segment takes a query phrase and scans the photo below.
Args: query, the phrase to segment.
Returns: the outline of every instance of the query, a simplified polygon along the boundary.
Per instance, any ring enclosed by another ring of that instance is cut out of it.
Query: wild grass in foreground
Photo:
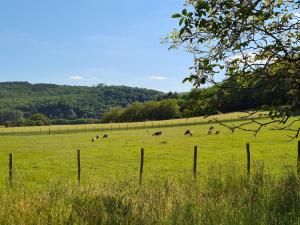
[[[285,173],[276,177],[265,172],[263,164],[259,163],[255,167],[255,171],[251,176],[241,175],[240,168],[230,165],[210,168],[208,175],[199,177],[197,181],[190,180],[190,176],[171,178],[161,175],[145,181],[140,187],[135,180],[130,180],[101,184],[92,181],[88,184],[78,186],[59,181],[50,185],[47,189],[42,189],[36,192],[24,189],[21,185],[16,185],[12,190],[2,190],[0,197],[0,224],[37,225],[51,224],[55,225],[66,224],[88,225],[99,224],[126,224],[130,225],[165,224],[181,225],[188,224],[194,225],[199,224],[245,225],[288,224],[300,224],[300,179],[293,171],[287,168]]]

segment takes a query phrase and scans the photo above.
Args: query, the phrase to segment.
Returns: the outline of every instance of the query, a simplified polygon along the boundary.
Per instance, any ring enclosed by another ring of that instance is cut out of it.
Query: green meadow
[[[297,163],[297,148],[298,140],[288,141],[289,132],[275,131],[265,128],[255,137],[250,133],[239,131],[232,134],[228,129],[217,124],[204,123],[199,125],[183,125],[171,127],[119,130],[94,131],[57,134],[13,135],[0,135],[0,224],[36,225],[51,224],[108,224],[226,224],[300,224],[300,180],[296,173]],[[140,148],[145,148],[145,158],[143,183],[139,185]],[[197,179],[193,180],[193,154],[194,146],[198,146],[198,170]],[[11,152],[13,156],[13,177],[12,186],[8,186],[8,156]],[[247,176],[246,163],[246,143],[250,143],[251,155],[251,176]],[[81,184],[77,184],[77,150],[81,150]],[[93,137],[107,133],[109,137],[106,139],[100,138],[92,142]],[[152,134],[157,131],[162,131],[162,136],[153,138]],[[208,128],[214,125],[214,133],[208,136]],[[183,135],[187,129],[192,131],[193,137]],[[237,120],[226,123],[239,123]],[[216,131],[220,132],[217,136]]]
[[[140,152],[141,147],[145,149],[145,162],[144,175],[145,179],[163,173],[173,177],[181,173],[188,173],[192,174],[194,146],[198,146],[198,169],[199,175],[206,175],[209,167],[215,165],[232,162],[241,167],[241,170],[246,170],[246,143],[250,143],[251,153],[251,162],[263,161],[266,169],[270,172],[277,174],[288,165],[296,169],[297,157],[297,140],[288,142],[287,132],[264,129],[256,137],[251,133],[239,131],[232,134],[228,129],[216,124],[205,124],[201,125],[170,127],[166,128],[118,130],[100,131],[46,135],[22,135],[0,136],[0,156],[1,184],[6,185],[8,170],[8,154],[13,153],[13,161],[14,177],[18,180],[24,180],[28,184],[35,186],[43,185],[53,180],[61,178],[75,182],[77,174],[77,150],[81,151],[82,182],[88,182],[92,179],[96,179],[100,182],[139,176]],[[162,131],[162,136],[153,138],[152,133],[158,130]],[[193,137],[183,135],[188,128],[192,131]],[[214,132],[210,136],[207,132],[210,126],[214,126]],[[100,138],[92,143],[92,139],[99,133]],[[104,133],[110,136],[106,139],[101,138]],[[220,134],[214,135],[217,130]],[[240,123],[236,121],[231,123]]]

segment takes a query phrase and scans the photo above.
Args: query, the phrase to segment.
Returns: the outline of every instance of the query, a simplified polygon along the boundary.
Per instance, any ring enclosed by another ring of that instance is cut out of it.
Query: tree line
[[[251,89],[242,86],[237,76],[233,76],[222,83],[222,87],[215,85],[204,88],[195,88],[186,93],[170,93],[161,94],[158,92],[151,92],[148,94],[155,94],[151,97],[133,98],[125,104],[119,104],[120,101],[119,96],[112,92],[116,101],[110,108],[100,109],[96,108],[103,103],[103,99],[96,98],[92,100],[98,102],[94,106],[89,97],[84,104],[90,103],[90,108],[93,108],[93,113],[89,114],[79,114],[76,108],[81,106],[74,98],[69,101],[60,98],[57,102],[53,99],[47,102],[45,97],[42,102],[34,102],[32,97],[32,102],[26,108],[34,107],[29,111],[21,107],[11,107],[12,102],[5,100],[9,107],[0,110],[0,124],[7,126],[34,126],[54,124],[79,124],[144,121],[163,120],[178,118],[210,115],[229,112],[260,109],[272,111],[273,108],[284,107],[288,107],[293,104],[294,98],[294,93],[287,90],[286,86],[289,85],[286,80],[282,80],[280,88],[274,89],[272,83],[260,86],[258,82],[257,88]],[[297,114],[299,110],[295,110],[291,113]],[[0,104],[4,102],[2,98]]]
[[[241,87],[238,83],[237,76],[231,78],[222,83],[222,87],[215,85],[205,88],[193,88],[190,92],[178,94],[176,93],[169,93],[165,95],[157,101],[151,101],[143,103],[136,102],[125,108],[119,107],[113,108],[107,112],[104,113],[102,122],[131,122],[153,120],[162,120],[178,118],[185,118],[199,116],[204,116],[238,111],[255,110],[262,110],[271,111],[275,108],[282,107],[287,107],[293,104],[294,97],[292,92],[287,91],[285,88],[286,83],[282,80],[281,85],[281,89],[274,90],[271,84],[253,89],[245,88]],[[295,110],[291,113],[295,114],[299,113],[299,111]]]
[[[143,102],[157,99],[164,95],[161,92],[142,88],[135,88],[123,86],[108,86],[101,84],[92,87],[59,85],[49,84],[31,84],[27,82],[2,82],[0,85],[0,125],[15,126],[28,126],[50,124],[80,124],[100,122],[101,115],[112,107],[120,106],[125,107],[131,103],[136,101]],[[39,119],[42,113],[46,119],[40,120],[35,119],[37,113]]]
[[[103,116],[102,122],[106,123],[121,122],[131,122],[160,120],[164,120],[181,117],[178,103],[177,99],[165,99],[160,101],[151,101],[143,103],[136,102],[125,108],[117,107],[113,108],[109,111],[104,113]]]

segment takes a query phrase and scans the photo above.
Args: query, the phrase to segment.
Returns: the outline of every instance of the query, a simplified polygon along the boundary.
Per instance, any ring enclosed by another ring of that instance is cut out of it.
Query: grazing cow
[[[100,138],[99,133],[96,137],[96,139],[99,139]]]
[[[109,135],[105,134],[104,133],[103,138],[108,138],[108,136]]]
[[[216,131],[215,135],[216,135],[220,134],[220,131]]]
[[[152,136],[161,136],[162,134],[162,132],[160,130],[159,132],[155,132]]]
[[[208,130],[208,135],[211,135],[212,133],[212,131],[210,130]]]
[[[193,136],[192,132],[188,129],[188,131],[187,129],[184,135],[186,136],[189,135],[189,136]]]
[[[209,129],[209,130],[213,130],[214,128],[212,125]]]
[[[93,137],[92,142],[95,142],[96,140],[96,138],[94,138]]]

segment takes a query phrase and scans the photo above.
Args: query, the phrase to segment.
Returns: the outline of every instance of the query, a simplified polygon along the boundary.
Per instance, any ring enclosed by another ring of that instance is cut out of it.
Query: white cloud
[[[84,78],[82,76],[76,75],[74,76],[70,76],[69,79],[72,80],[81,80]]]
[[[167,77],[163,76],[159,76],[153,75],[154,76],[150,76],[149,79],[156,80],[167,80]]]

